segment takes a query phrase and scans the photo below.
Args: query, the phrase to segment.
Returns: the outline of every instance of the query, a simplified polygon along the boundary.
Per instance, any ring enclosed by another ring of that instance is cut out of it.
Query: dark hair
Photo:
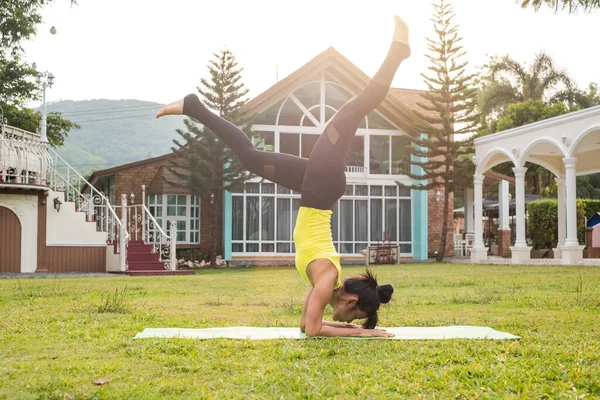
[[[379,286],[375,276],[367,267],[366,272],[355,278],[349,278],[344,281],[344,291],[358,296],[358,301],[356,306],[361,310],[366,312],[368,316],[367,321],[363,324],[363,328],[368,329],[374,329],[378,321],[378,316],[377,311],[382,303],[388,303],[391,299],[394,289],[392,285],[388,284]]]

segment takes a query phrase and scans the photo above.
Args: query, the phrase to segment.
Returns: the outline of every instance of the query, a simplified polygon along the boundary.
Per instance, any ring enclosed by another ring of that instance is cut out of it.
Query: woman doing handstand
[[[394,37],[385,60],[378,71],[362,92],[355,98],[349,101],[338,111],[316,142],[308,159],[287,154],[259,151],[239,128],[207,109],[193,93],[162,108],[155,117],[182,114],[195,119],[219,136],[233,151],[248,170],[257,175],[301,194],[301,199],[294,231],[294,241],[296,248],[295,264],[300,276],[310,283],[312,287],[305,300],[299,327],[308,336],[394,336],[388,332],[376,329],[380,304],[389,302],[394,290],[391,285],[378,285],[374,275],[368,270],[362,275],[341,281],[340,256],[334,247],[331,229],[332,207],[345,192],[346,184],[345,169],[346,157],[361,120],[378,106],[384,99],[388,92],[397,69],[403,60],[410,56],[407,25],[401,18],[396,16]],[[328,303],[333,307],[332,318],[338,323],[323,321],[323,312]],[[361,327],[347,323],[357,319],[367,319]]]

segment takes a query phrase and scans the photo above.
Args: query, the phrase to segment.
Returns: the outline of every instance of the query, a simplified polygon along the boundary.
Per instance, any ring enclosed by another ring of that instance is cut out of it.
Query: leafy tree
[[[581,9],[585,12],[590,12],[595,9],[600,9],[600,0],[519,0],[522,7],[524,8],[531,7],[537,11],[541,8],[542,5],[555,9],[556,12],[561,11],[568,10],[568,13],[574,13]]]
[[[446,248],[448,229],[448,216],[450,209],[450,195],[459,187],[470,185],[473,174],[473,165],[470,157],[464,157],[473,153],[472,141],[454,141],[455,135],[470,133],[475,131],[478,119],[475,112],[477,95],[477,91],[474,85],[474,76],[466,73],[467,62],[463,60],[464,52],[461,45],[457,26],[453,24],[454,14],[450,4],[444,0],[440,0],[438,4],[434,5],[435,13],[433,17],[434,28],[438,38],[427,40],[430,54],[426,56],[432,64],[428,67],[432,75],[422,74],[429,89],[422,97],[428,102],[419,102],[420,109],[430,111],[428,115],[416,110],[417,116],[428,123],[427,126],[417,126],[420,132],[425,133],[424,137],[410,139],[414,142],[409,151],[415,156],[421,158],[423,162],[414,161],[411,157],[411,164],[422,168],[423,174],[414,174],[409,171],[404,171],[410,177],[427,183],[413,187],[417,189],[443,188],[444,209],[440,247],[437,256],[438,262],[444,258]]]
[[[214,195],[214,205],[210,204],[213,228],[219,225],[220,214],[216,205],[221,204],[223,191],[234,191],[241,190],[245,182],[251,177],[228,146],[213,132],[205,127],[198,125],[190,119],[184,119],[187,130],[176,130],[182,140],[174,140],[175,146],[171,149],[177,156],[171,158],[171,165],[167,168],[194,194]],[[209,61],[208,69],[211,76],[210,80],[201,79],[202,87],[197,88],[205,105],[216,112],[222,117],[238,126],[245,124],[248,127],[249,118],[243,114],[242,107],[247,100],[243,99],[248,92],[241,80],[241,71],[235,57],[229,50],[223,50],[214,54],[214,59]],[[215,267],[215,260],[217,253],[218,235],[213,233],[211,247],[211,266]],[[180,183],[172,181],[171,185],[180,185]]]
[[[37,27],[42,22],[41,11],[44,6],[51,4],[54,0],[0,0],[0,106],[8,123],[13,126],[33,132],[37,130],[40,118],[39,114],[25,108],[24,105],[27,101],[40,99],[40,91],[34,80],[37,73],[34,68],[23,60],[23,52],[22,43],[35,35]],[[79,127],[70,121],[63,119],[59,113],[49,113],[47,117],[47,135],[50,142],[53,146],[61,146],[71,129]],[[71,4],[77,4],[73,0]]]

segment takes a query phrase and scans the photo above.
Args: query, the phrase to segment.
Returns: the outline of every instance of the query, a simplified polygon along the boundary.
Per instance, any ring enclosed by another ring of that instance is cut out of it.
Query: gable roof
[[[274,85],[245,104],[242,111],[249,114],[262,113],[278,101],[284,98],[297,89],[313,76],[326,70],[336,77],[342,83],[356,93],[360,92],[367,85],[371,78],[334,48],[330,47]],[[412,110],[419,109],[423,114],[428,115],[429,111],[420,109],[416,102],[427,102],[419,93],[426,93],[426,91],[410,89],[391,88],[386,97],[377,110],[407,133],[411,135],[416,135],[420,133],[413,126],[414,122],[427,126],[426,122],[417,117]],[[93,179],[107,176],[126,169],[139,167],[148,164],[168,159],[174,154],[170,153],[165,155],[133,162],[93,172],[89,180],[94,183]]]
[[[297,89],[313,76],[326,70],[336,77],[342,83],[354,92],[359,93],[369,82],[371,78],[331,46],[294,72],[248,102],[244,107],[244,111],[251,114],[264,112],[271,106]],[[381,113],[391,121],[409,134],[414,135],[419,133],[412,124],[418,123],[427,127],[427,123],[416,116],[410,107],[416,107],[416,97],[412,90],[402,89],[391,89],[387,96],[377,109]]]

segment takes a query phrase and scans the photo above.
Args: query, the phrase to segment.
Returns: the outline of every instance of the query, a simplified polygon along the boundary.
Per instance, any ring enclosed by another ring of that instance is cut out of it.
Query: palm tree
[[[558,69],[550,56],[545,53],[541,52],[536,54],[533,62],[529,68],[508,56],[500,57],[494,57],[483,67],[487,70],[480,82],[480,109],[484,116],[494,118],[502,114],[509,104],[518,103],[528,100],[541,100],[548,103],[553,103],[573,97],[572,96],[574,85],[572,81],[565,70]]]
[[[600,8],[600,0],[521,0],[521,8],[533,7],[537,11],[542,5],[546,5],[550,8],[554,8],[556,12],[568,9],[570,14],[574,13],[580,9],[584,9],[584,12],[589,12],[596,8]]]

